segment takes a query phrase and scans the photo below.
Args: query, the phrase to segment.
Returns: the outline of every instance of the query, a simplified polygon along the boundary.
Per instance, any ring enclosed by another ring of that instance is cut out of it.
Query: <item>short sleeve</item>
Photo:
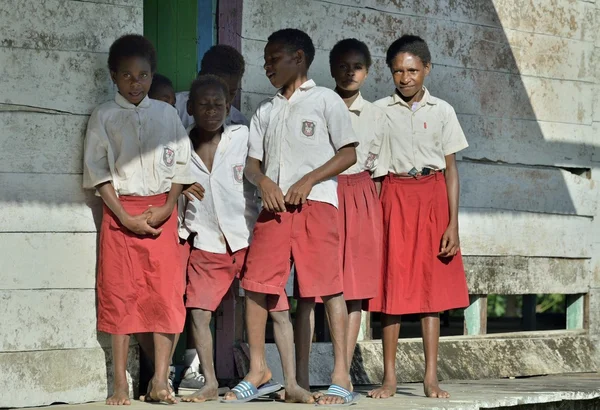
[[[387,131],[387,117],[384,111],[372,105],[373,116],[374,137],[370,145],[366,161],[364,165],[365,169],[369,171],[374,172],[378,166],[380,154],[385,135]]]
[[[177,151],[175,161],[175,167],[173,175],[172,183],[185,184],[190,184],[194,182],[194,179],[191,172],[190,162],[191,160],[191,143],[185,129],[178,118],[174,121],[175,125],[175,130],[177,137]]]
[[[100,118],[99,110],[95,109],[92,113],[88,122],[84,145],[83,187],[90,189],[94,188],[98,185],[113,180],[110,169],[108,155],[109,142],[107,133]]]
[[[338,150],[347,145],[353,144],[358,147],[358,140],[353,129],[350,114],[347,107],[341,98],[333,92],[328,94],[325,103],[324,115],[331,141],[336,150]]]
[[[264,110],[261,104],[253,116],[250,122],[248,142],[248,156],[257,160],[262,161],[264,160],[264,138],[265,128],[263,124],[262,114]]]
[[[454,109],[448,104],[446,111],[446,117],[442,132],[443,133],[442,138],[444,156],[450,155],[460,151],[468,147],[467,140],[461,127]]]

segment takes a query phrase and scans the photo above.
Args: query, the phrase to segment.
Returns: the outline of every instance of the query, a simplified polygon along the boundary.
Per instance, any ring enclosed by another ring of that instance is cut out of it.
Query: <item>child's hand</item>
[[[285,197],[285,202],[292,205],[296,205],[305,204],[308,196],[312,190],[313,184],[312,180],[306,176],[302,178],[290,187]]]
[[[147,218],[147,224],[154,228],[159,226],[170,217],[173,211],[173,208],[167,205],[156,207],[151,206],[141,215],[145,215]]]
[[[267,211],[272,212],[285,212],[286,210],[285,202],[283,193],[278,185],[274,183],[271,179],[265,176],[261,179],[257,185],[263,202],[263,206]]]
[[[193,201],[195,197],[196,198],[201,201],[203,200],[205,191],[204,187],[200,184],[196,182],[184,190],[183,193],[186,197],[188,200]]]
[[[155,229],[147,223],[149,218],[147,214],[143,213],[143,214],[133,216],[129,215],[125,216],[121,221],[121,222],[127,229],[136,234],[142,236],[147,235],[158,236],[162,231],[162,229]]]
[[[458,227],[454,225],[449,225],[442,237],[440,253],[439,252],[438,257],[452,257],[456,255],[460,248],[460,243],[458,231]]]

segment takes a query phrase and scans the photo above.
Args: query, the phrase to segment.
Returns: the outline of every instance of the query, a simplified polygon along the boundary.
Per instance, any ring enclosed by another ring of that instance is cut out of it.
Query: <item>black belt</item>
[[[413,167],[408,173],[409,176],[415,177],[420,175],[422,176],[426,176],[432,174],[433,174],[437,171],[444,171],[442,170],[436,170],[431,168],[425,167],[420,171]]]

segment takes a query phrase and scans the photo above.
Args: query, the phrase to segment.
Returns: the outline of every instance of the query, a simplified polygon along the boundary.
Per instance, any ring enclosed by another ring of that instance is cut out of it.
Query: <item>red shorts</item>
[[[245,263],[247,247],[232,253],[227,247],[227,253],[223,254],[209,252],[198,249],[192,248],[189,260],[187,272],[186,307],[201,309],[214,312],[226,296],[233,297],[232,285],[235,279],[239,279]],[[289,309],[287,298],[284,290],[281,294],[270,296],[268,300],[269,311],[284,311]]]
[[[277,214],[266,211],[262,211],[254,228],[253,237],[246,263],[246,271],[242,280],[242,287],[249,291],[267,294],[280,294],[286,285],[292,261],[295,265],[299,297],[327,296],[342,293],[343,287],[341,271],[338,224],[338,211],[332,204],[309,200],[306,204],[295,207],[289,207],[287,212]]]
[[[161,225],[162,233],[156,237],[136,235],[125,228],[108,208],[104,206],[100,237],[97,287],[98,309],[98,330],[113,334],[127,334],[153,332],[176,334],[183,330],[185,319],[185,309],[183,300],[184,280],[182,273],[180,246],[177,231],[177,210]],[[163,206],[167,199],[167,193],[148,197],[130,196],[121,196],[119,200],[127,212],[133,215],[141,214],[150,206]]]

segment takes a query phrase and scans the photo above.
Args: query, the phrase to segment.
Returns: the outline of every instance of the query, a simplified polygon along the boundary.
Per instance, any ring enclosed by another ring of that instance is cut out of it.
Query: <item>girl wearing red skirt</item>
[[[447,102],[432,96],[422,83],[431,70],[431,56],[426,42],[419,37],[406,35],[393,42],[387,52],[386,61],[391,71],[396,88],[394,94],[375,103],[386,111],[390,129],[386,135],[375,176],[383,177],[380,198],[382,203],[384,227],[383,240],[383,287],[380,296],[370,301],[368,310],[382,313],[384,363],[384,384],[368,394],[374,398],[388,398],[395,394],[397,384],[395,362],[401,315],[420,313],[426,367],[424,382],[424,392],[427,397],[448,398],[450,394],[440,389],[437,376],[437,362],[440,322],[438,312],[468,306],[468,294],[465,275],[459,247],[458,222],[459,180],[454,154],[469,146],[453,109]]]
[[[156,53],[151,43],[140,35],[126,35],[115,41],[110,48],[108,64],[112,79],[118,89],[115,99],[96,108],[91,115],[86,134],[84,154],[84,188],[95,188],[104,201],[103,217],[100,235],[97,286],[97,330],[111,334],[114,375],[113,393],[105,402],[110,405],[130,405],[126,370],[130,336],[134,334],[143,349],[155,363],[154,376],[150,383],[146,400],[177,403],[168,386],[168,372],[175,336],[182,331],[186,314],[183,299],[185,285],[178,240],[176,203],[184,184],[194,183],[189,167],[191,155],[189,139],[174,107],[164,102],[150,99],[147,95],[156,67]]]

